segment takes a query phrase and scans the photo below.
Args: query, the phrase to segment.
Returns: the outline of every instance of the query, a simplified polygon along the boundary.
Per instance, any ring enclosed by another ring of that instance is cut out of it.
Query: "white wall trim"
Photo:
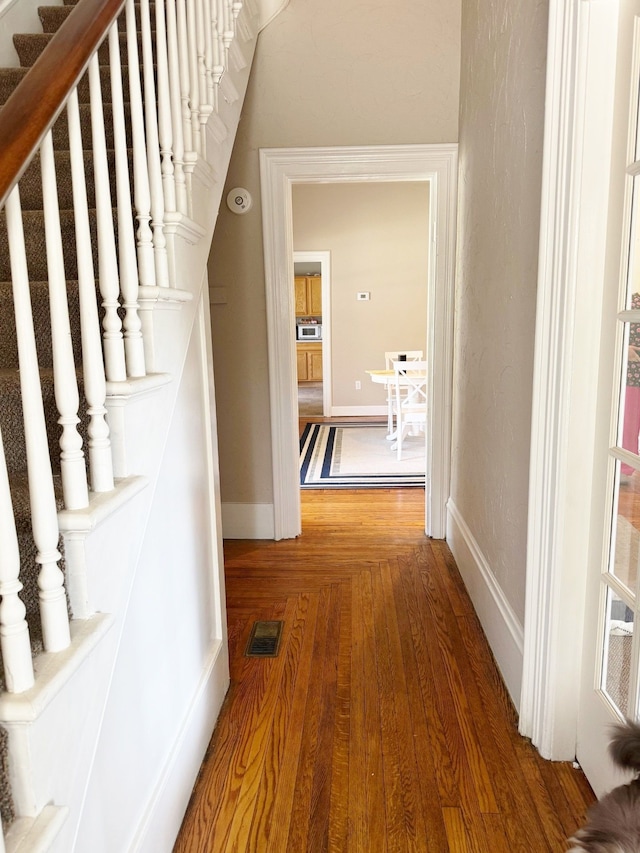
[[[274,539],[274,508],[272,504],[226,503],[222,503],[222,523],[223,537],[229,539]]]
[[[261,149],[260,158],[264,255],[267,311],[274,503],[274,534],[276,539],[295,537],[301,533],[299,481],[297,389],[294,333],[295,313],[292,283],[293,276],[292,184],[297,183],[328,183],[407,181],[427,181],[430,185],[430,231],[425,233],[425,239],[432,235],[436,250],[430,252],[428,295],[428,338],[425,351],[430,364],[429,387],[429,422],[427,426],[427,456],[429,463],[426,487],[425,527],[427,534],[441,539],[446,531],[446,503],[449,493],[450,473],[454,282],[457,178],[457,144],[276,149]]]
[[[202,670],[202,675],[180,729],[156,780],[129,849],[129,853],[156,853],[170,848],[177,837],[192,790],[229,684],[226,644],[218,639],[212,642]]]
[[[587,3],[582,0],[551,0],[550,8],[534,378],[530,472],[523,681],[520,709],[520,732],[530,738],[544,757],[569,760],[575,756],[587,569],[599,348],[611,137],[612,70],[606,58],[607,43],[615,39],[617,2]]]
[[[524,639],[523,628],[472,533],[453,502],[449,500],[447,506],[448,514],[447,541],[486,635],[511,698],[517,708],[520,700]]]

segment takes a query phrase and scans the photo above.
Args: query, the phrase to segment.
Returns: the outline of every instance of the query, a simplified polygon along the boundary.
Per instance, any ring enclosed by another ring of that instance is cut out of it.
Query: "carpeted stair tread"
[[[53,126],[53,146],[56,151],[69,151],[69,128],[66,110],[58,116]],[[88,104],[80,104],[80,131],[82,138],[82,144],[85,149],[91,148],[91,110]],[[113,148],[114,144],[113,129],[113,117],[111,111],[111,104],[104,104],[104,120],[105,142],[107,148]],[[125,116],[127,140],[127,145],[131,148],[130,112],[127,105],[125,105]]]
[[[40,281],[48,278],[43,212],[26,210],[22,214],[23,226],[26,244],[29,248],[27,263],[30,280]],[[73,280],[77,277],[77,262],[74,214],[72,210],[60,210],[61,235],[66,275]],[[6,218],[4,211],[0,211],[0,281],[11,281],[10,261],[8,239],[5,222]],[[96,210],[89,210],[89,224],[92,236],[96,235]],[[96,241],[92,238],[94,273],[97,277],[98,270]]]
[[[0,68],[0,104],[4,104],[16,87],[24,78],[30,69],[20,66],[16,67]]]
[[[53,364],[50,324],[49,285],[48,281],[31,281],[30,286],[31,301],[35,327],[38,331],[36,342],[38,357],[38,362],[41,367],[51,368]],[[13,304],[13,292],[11,282],[0,282],[0,327],[3,332],[0,338],[0,365],[8,369],[18,367],[17,343]],[[79,324],[79,298],[77,281],[67,280],[66,287],[75,364],[81,364],[81,342]]]
[[[0,409],[0,427],[2,431],[7,468],[10,478],[26,471],[26,448],[19,373],[17,369],[0,368],[0,395],[2,402]],[[53,472],[57,474],[60,470],[60,437],[62,430],[58,422],[58,412],[55,399],[53,372],[52,368],[40,368],[41,389],[49,453]],[[87,405],[82,382],[82,372],[78,370],[76,376],[79,395],[79,422],[77,426],[86,460],[88,444],[87,423]],[[4,440],[5,435],[10,438]]]
[[[19,33],[13,35],[13,43],[21,65],[27,67],[33,65],[42,52],[53,38],[53,33],[39,33],[35,34]],[[99,64],[107,65],[109,61],[108,41],[104,40],[98,50]],[[121,60],[125,63],[127,54],[125,33],[119,32]],[[141,46],[141,39],[139,34],[138,39],[138,46],[139,56],[142,57]]]
[[[55,33],[68,17],[74,9],[70,6],[58,5],[56,6],[39,6],[37,11],[44,33]]]
[[[67,113],[65,109],[57,119],[52,128],[54,148],[58,150],[69,150],[69,138]],[[90,150],[92,146],[91,115],[89,104],[79,103],[79,109],[82,144],[85,150]],[[104,119],[105,143],[108,149],[113,149],[114,143],[112,108],[111,103],[103,103]],[[124,107],[126,139],[128,148],[132,146],[130,112],[129,105],[125,103]]]
[[[38,13],[44,33],[55,33],[73,10],[73,5],[64,5],[62,6],[38,6]],[[123,13],[118,17],[118,24],[119,30],[124,30],[126,25],[126,16],[123,9]],[[135,3],[136,20],[138,25],[138,29],[140,29],[140,5]],[[150,18],[151,29],[155,31],[155,14],[151,9]]]
[[[2,823],[5,829],[15,820],[16,815],[10,787],[9,785],[0,786],[0,815],[2,819]],[[9,753],[9,737],[6,730],[0,725],[0,779],[10,779]]]
[[[0,408],[0,427],[2,431],[7,469],[11,474],[23,471],[26,465],[26,447],[24,433],[19,371],[14,368],[4,368],[0,369],[0,397],[2,401]],[[55,399],[52,368],[41,368],[40,372],[44,410],[47,429],[49,452],[52,464],[56,469],[59,456],[59,442],[60,428],[57,423],[58,414]],[[4,440],[5,435],[11,440]]]
[[[54,148],[69,150],[68,124],[67,113],[63,111],[58,118],[53,129]],[[82,141],[84,150],[90,150],[92,146],[91,115],[89,104],[80,103],[79,108]],[[113,149],[114,142],[112,108],[110,103],[103,103],[104,119],[105,143],[108,149]],[[130,112],[129,105],[125,104],[125,117],[127,145],[131,147]]]
[[[22,210],[26,211],[43,210],[43,201],[40,154],[36,154],[20,181],[20,198]],[[71,176],[71,156],[69,150],[54,150],[54,155],[58,200],[58,204],[61,209],[71,210],[73,206],[73,192]],[[92,152],[84,151],[85,175],[88,202],[90,207],[95,207],[94,174]]]
[[[20,182],[20,196],[22,210],[42,210],[43,202],[40,157],[38,153],[26,170]],[[59,208],[72,210],[73,204],[73,190],[71,176],[71,158],[68,150],[55,150],[54,154]],[[87,198],[90,209],[95,207],[95,193],[93,160],[92,151],[84,151],[85,167],[85,177],[87,189]],[[115,152],[107,149],[107,154],[112,200],[115,199]],[[132,176],[130,167],[130,187],[132,182]],[[133,161],[130,154],[129,165]]]
[[[0,104],[4,104],[15,88],[29,72],[29,67],[16,66],[8,68],[0,68]],[[101,90],[105,104],[111,103],[111,87],[110,68],[103,64],[100,69]],[[78,97],[81,104],[89,104],[89,89],[88,76],[85,72],[78,84]],[[122,65],[122,73],[124,97],[127,101],[129,88],[128,66]]]

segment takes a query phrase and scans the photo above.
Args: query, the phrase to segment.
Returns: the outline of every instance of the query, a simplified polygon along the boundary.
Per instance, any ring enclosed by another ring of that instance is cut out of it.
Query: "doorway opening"
[[[329,251],[295,251],[293,255],[294,267],[294,278],[313,278],[319,286],[320,294],[320,315],[316,310],[304,310],[296,308],[296,344],[297,366],[298,411],[299,416],[321,417],[329,415],[332,407],[331,388],[331,366],[330,351],[331,347],[330,316],[331,270],[331,256]],[[299,360],[301,355],[298,328],[299,322],[307,319],[320,320],[321,337],[315,342],[321,353],[319,369],[313,374],[305,368],[302,372]]]
[[[292,186],[298,183],[311,183],[429,181],[430,215],[424,239],[431,241],[427,303],[428,332],[425,350],[428,363],[427,470],[425,489],[425,533],[436,538],[443,538],[446,530],[446,504],[449,494],[451,439],[451,417],[457,154],[457,144],[295,149],[261,149],[260,156],[268,336],[274,502],[274,539],[293,538],[301,533],[299,467],[294,295],[291,286],[293,276]]]

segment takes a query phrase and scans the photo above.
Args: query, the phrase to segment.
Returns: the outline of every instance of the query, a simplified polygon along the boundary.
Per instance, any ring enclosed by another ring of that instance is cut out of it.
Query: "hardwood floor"
[[[424,492],[416,489],[351,491],[302,491],[303,535],[295,541],[227,541],[225,551],[232,683],[174,849],[175,853],[250,851],[261,853],[420,851],[468,853],[561,853],[594,797],[582,773],[566,763],[546,763],[517,731],[516,717],[446,543],[426,539],[423,532]],[[243,656],[253,621],[260,619],[285,620],[279,656],[268,660]]]

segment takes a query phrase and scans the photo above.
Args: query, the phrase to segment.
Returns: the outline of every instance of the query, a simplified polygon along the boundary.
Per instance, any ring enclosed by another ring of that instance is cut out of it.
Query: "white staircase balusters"
[[[207,73],[205,55],[206,46],[205,29],[205,21],[207,21],[203,8],[205,0],[194,0],[196,33],[196,57],[198,73],[198,88],[200,136],[202,156],[206,159],[206,143],[205,124],[212,110],[208,100]]]
[[[180,91],[184,149],[185,174],[189,207],[188,216],[192,217],[192,203],[191,180],[197,157],[193,135],[193,128],[191,118],[190,95],[190,70],[188,49],[186,0],[176,0],[177,36],[178,43]]]
[[[153,237],[150,224],[151,220],[151,206],[144,123],[143,103],[139,71],[138,44],[134,0],[127,0],[125,8],[126,22],[127,59],[129,73],[129,87],[133,160],[134,205],[138,226],[136,235],[137,239],[138,272],[140,285],[155,286],[156,282],[153,242]]]
[[[219,84],[224,72],[224,47],[222,39],[220,35],[219,26],[220,5],[217,0],[210,0],[212,44],[213,56],[212,79],[214,87],[214,105],[217,111],[219,102]]]
[[[7,199],[5,206],[9,243],[15,318],[17,331],[20,380],[26,447],[32,529],[37,551],[36,562],[41,566],[38,577],[40,609],[45,651],[59,651],[68,647],[70,640],[69,625],[63,575],[57,564],[61,557],[58,547],[59,534],[56,503],[48,444],[34,330],[24,236],[18,186],[15,186]]]
[[[197,23],[196,0],[186,0],[187,34],[187,39],[189,66],[189,101],[194,149],[197,154],[202,154],[202,146],[200,118],[200,88],[197,47]]]
[[[26,608],[19,595],[24,585],[19,581],[20,567],[20,557],[1,430],[0,432],[0,626],[0,639],[6,688],[10,692],[19,693],[31,687],[34,682],[34,676],[28,625],[25,619]]]
[[[151,30],[149,0],[141,0],[140,5],[142,51],[143,55],[144,110],[147,156],[147,163],[151,203],[151,226],[153,237],[154,256],[156,275],[156,285],[169,287],[169,275],[166,242],[164,231],[164,200],[158,131],[158,120]]]
[[[233,15],[233,4],[232,0],[222,0],[224,9],[224,32],[223,37],[225,48],[225,68],[228,68],[228,55],[230,46],[234,38],[234,27],[235,21]]]
[[[189,209],[186,180],[184,169],[184,132],[182,120],[182,109],[180,83],[180,67],[176,10],[175,0],[166,0],[166,18],[169,86],[170,97],[173,145],[173,157],[176,203],[177,210],[184,215],[189,215]]]
[[[114,230],[113,211],[106,146],[103,108],[98,57],[95,53],[89,63],[88,75],[89,80],[94,182],[95,190],[98,258],[98,280],[104,313],[102,322],[105,370],[107,379],[111,381],[125,381],[126,375],[124,341],[119,313],[119,279]]]
[[[213,76],[214,57],[213,52],[213,23],[212,4],[211,0],[202,0],[203,4],[203,26],[205,38],[205,59],[206,81],[206,102],[211,111],[215,110],[217,106]]]
[[[65,268],[62,247],[60,219],[52,136],[51,131],[44,138],[40,149],[46,247],[48,274],[55,396],[62,433],[60,437],[60,456],[64,506],[71,510],[87,507],[89,502],[85,455],[82,446],[83,442],[77,427],[79,423],[79,395],[70,324]]]
[[[138,273],[136,257],[135,237],[131,212],[131,192],[126,134],[118,26],[117,22],[111,26],[108,37],[115,158],[115,170],[120,286],[124,316],[123,322],[126,371],[128,377],[141,377],[146,375],[141,319],[139,315],[138,290]]]
[[[225,33],[226,29],[225,27],[226,15],[225,0],[215,0],[217,8],[216,25],[216,31],[219,48],[221,68],[221,78],[228,65],[228,48],[226,42]]]
[[[156,36],[155,41],[158,85],[157,90],[158,131],[161,163],[161,172],[164,195],[164,211],[173,214],[176,210],[176,194],[173,158],[173,140],[171,94],[169,80],[167,34],[165,15],[164,0],[158,0],[155,5]]]
[[[77,90],[73,90],[67,103],[68,125],[78,270],[83,366],[84,391],[88,405],[87,412],[89,416],[88,435],[91,486],[94,492],[105,492],[113,489],[113,471],[109,433],[105,415],[106,383],[95,284],[85,177]]]

